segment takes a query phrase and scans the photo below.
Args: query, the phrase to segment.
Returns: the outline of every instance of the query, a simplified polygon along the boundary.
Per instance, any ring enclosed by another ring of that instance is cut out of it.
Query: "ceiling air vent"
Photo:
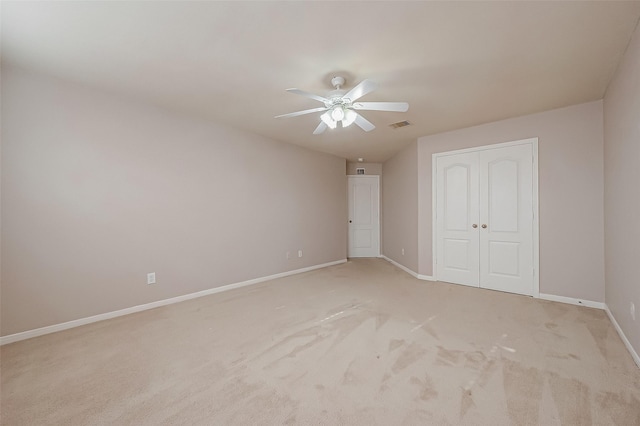
[[[411,123],[405,120],[406,121],[402,121],[394,123],[389,125],[392,129],[396,129],[407,126],[411,125]]]

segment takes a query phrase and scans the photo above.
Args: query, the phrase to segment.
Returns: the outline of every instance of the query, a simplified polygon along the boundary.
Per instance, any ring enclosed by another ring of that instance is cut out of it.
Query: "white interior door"
[[[479,274],[478,189],[478,157],[477,152],[439,157],[437,161],[437,198],[436,202],[437,210],[437,278],[443,281],[478,287],[479,283]]]
[[[435,237],[436,261],[435,270],[437,280],[527,295],[536,295],[535,267],[536,203],[533,143],[521,143],[493,148],[486,147],[458,152],[439,154],[435,158],[435,200],[436,206]]]
[[[348,237],[348,257],[376,257],[380,256],[379,229],[379,176],[348,176],[348,204],[349,214]]]
[[[529,295],[533,295],[533,181],[532,146],[528,144],[494,149],[479,151],[480,191],[480,287]]]

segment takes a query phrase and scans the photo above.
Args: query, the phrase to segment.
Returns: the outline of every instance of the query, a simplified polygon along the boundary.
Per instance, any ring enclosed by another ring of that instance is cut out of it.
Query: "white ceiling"
[[[496,2],[63,2],[2,2],[2,61],[126,95],[276,139],[349,158],[364,157],[367,162],[382,162],[417,137],[602,98],[640,16],[640,1]],[[377,82],[380,88],[361,101],[408,101],[411,107],[407,113],[362,112],[377,128],[368,134],[355,126],[312,135],[321,113],[276,120],[275,115],[322,106],[316,101],[285,92],[290,86],[323,95],[331,89],[330,78],[338,73],[347,78],[346,90],[366,78]],[[406,119],[414,125],[392,131],[387,125]]]

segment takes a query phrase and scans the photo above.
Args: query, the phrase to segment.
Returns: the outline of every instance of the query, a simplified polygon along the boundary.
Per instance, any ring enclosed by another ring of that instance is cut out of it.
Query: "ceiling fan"
[[[312,134],[321,134],[328,128],[335,129],[339,122],[343,128],[354,123],[366,132],[373,130],[375,126],[355,110],[364,111],[369,110],[380,111],[406,112],[410,106],[405,102],[355,102],[360,98],[376,89],[378,85],[370,80],[364,80],[347,92],[341,89],[345,82],[344,78],[340,76],[332,77],[331,84],[336,88],[325,97],[317,95],[294,88],[285,89],[289,92],[297,94],[322,102],[325,106],[276,116],[275,118],[293,117],[318,112],[324,112],[321,116],[321,121]]]

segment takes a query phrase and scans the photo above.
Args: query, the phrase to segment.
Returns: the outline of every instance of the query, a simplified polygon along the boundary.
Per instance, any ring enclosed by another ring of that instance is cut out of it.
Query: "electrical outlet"
[[[153,272],[147,274],[147,283],[148,285],[157,283],[156,282],[156,277],[155,272]]]
[[[631,316],[634,321],[636,320],[635,311],[635,306],[633,302],[631,302],[630,305],[630,310]]]
[[[403,256],[405,255],[405,250],[403,247],[401,251]]]
[[[303,257],[303,251],[301,250],[298,251],[298,256],[299,258]]]

